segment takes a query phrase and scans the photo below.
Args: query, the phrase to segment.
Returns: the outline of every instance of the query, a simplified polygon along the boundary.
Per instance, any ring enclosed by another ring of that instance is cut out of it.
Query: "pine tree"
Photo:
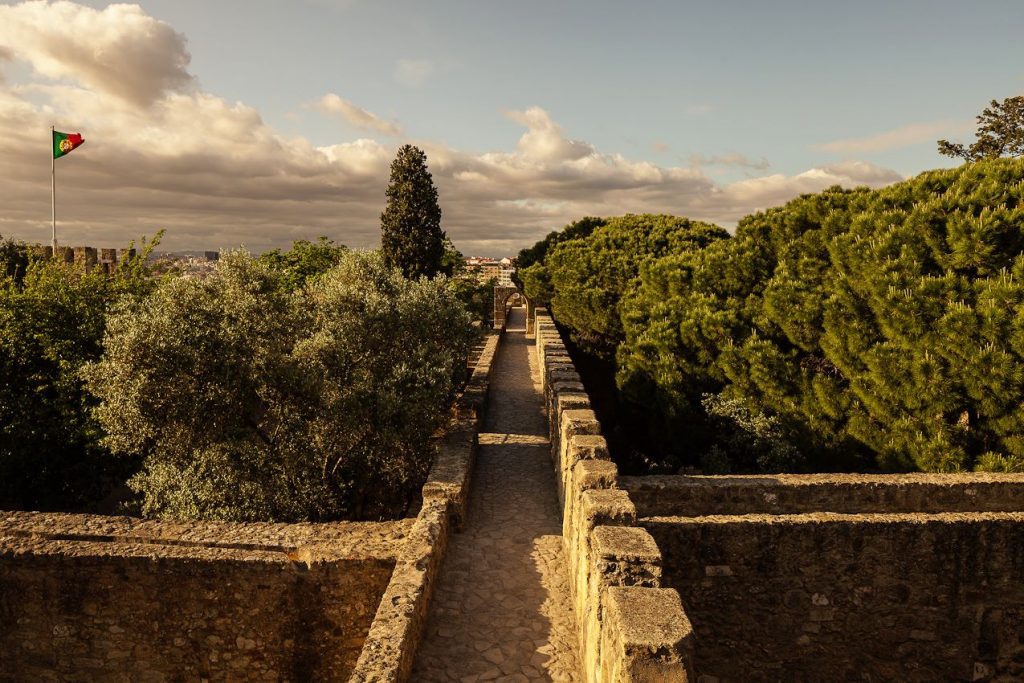
[[[387,264],[400,269],[407,278],[433,277],[442,271],[445,235],[440,226],[441,210],[438,204],[438,194],[426,164],[426,154],[418,148],[408,144],[401,147],[392,163],[390,181],[386,193],[389,200],[381,217],[382,251]]]

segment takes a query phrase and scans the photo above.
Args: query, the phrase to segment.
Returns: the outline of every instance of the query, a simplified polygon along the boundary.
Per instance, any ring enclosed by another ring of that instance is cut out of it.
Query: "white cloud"
[[[402,129],[397,123],[383,119],[371,112],[357,106],[333,93],[329,93],[318,102],[317,107],[322,113],[339,116],[352,126],[360,130],[375,132],[388,136],[398,136],[402,135]]]
[[[146,15],[138,5],[116,4],[97,10],[69,2],[51,2],[40,0],[11,6],[0,6],[0,44],[17,57],[28,62],[39,75],[52,79],[69,79],[94,90],[113,95],[139,106],[148,105],[167,92],[177,91],[192,85],[193,79],[187,70],[190,59],[185,38],[165,23]]]
[[[865,154],[892,150],[929,142],[934,145],[939,138],[949,135],[954,135],[972,130],[975,124],[969,122],[939,121],[910,124],[869,136],[843,139],[811,145],[813,150],[842,154]]]
[[[401,59],[396,62],[394,73],[394,77],[398,83],[411,87],[419,87],[423,85],[432,77],[436,70],[434,62],[426,59]]]
[[[695,167],[738,167],[761,171],[766,170],[770,165],[767,159],[763,158],[755,161],[737,152],[730,152],[723,155],[707,156],[696,154],[692,155],[689,159],[690,164]]]
[[[183,38],[136,7],[112,6],[100,11],[68,3],[43,3],[0,8],[0,31],[10,40],[9,20],[21,21],[27,37],[9,42],[17,58],[35,65],[48,65],[55,46],[34,36],[30,27],[49,24],[48,11],[70,27],[82,20],[106,22],[99,45],[124,44],[148,57],[117,65],[127,84],[144,84],[147,75],[173,74],[152,87],[114,88],[103,51],[78,64],[72,59],[41,68],[29,82],[0,84],[0,235],[45,242],[49,235],[49,159],[46,153],[48,127],[55,121],[85,135],[88,145],[57,161],[59,235],[63,243],[119,246],[141,234],[167,227],[166,249],[200,249],[245,244],[256,251],[323,234],[357,248],[377,244],[390,162],[397,145],[368,139],[343,140],[319,148],[303,138],[289,137],[267,124],[254,108],[198,90],[187,72]],[[864,162],[844,162],[789,176],[777,174],[721,185],[693,166],[664,166],[603,151],[589,142],[571,139],[543,108],[533,107],[506,114],[525,129],[519,138],[492,152],[468,152],[427,140],[413,141],[426,151],[444,211],[443,226],[463,252],[500,255],[513,253],[555,228],[583,215],[615,215],[627,212],[668,212],[730,225],[745,214],[833,184],[878,186],[900,179],[898,174]],[[372,132],[382,133],[390,124],[352,105],[347,114]],[[65,37],[83,51],[91,36],[70,30]]]

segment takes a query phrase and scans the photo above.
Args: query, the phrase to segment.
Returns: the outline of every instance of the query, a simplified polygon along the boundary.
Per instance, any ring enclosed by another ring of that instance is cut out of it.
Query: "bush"
[[[0,273],[0,507],[11,509],[61,510],[93,509],[130,474],[136,463],[129,459],[114,461],[100,442],[102,431],[90,412],[96,401],[86,392],[79,371],[83,365],[100,357],[108,307],[119,301],[144,296],[153,285],[145,269],[145,259],[156,243],[154,239],[138,257],[123,262],[112,276],[49,260],[31,260],[22,248],[19,267]]]
[[[286,521],[377,518],[401,512],[432,462],[431,435],[444,423],[451,400],[462,379],[472,335],[465,312],[443,279],[411,281],[384,265],[379,252],[346,252],[337,266],[296,292],[282,284],[282,274],[242,252],[225,254],[213,275],[205,280],[178,279],[165,282],[146,300],[118,307],[109,320],[102,359],[86,368],[88,387],[102,400],[96,413],[107,434],[104,442],[115,454],[142,454],[145,466],[130,484],[143,495],[143,513],[170,518]]]

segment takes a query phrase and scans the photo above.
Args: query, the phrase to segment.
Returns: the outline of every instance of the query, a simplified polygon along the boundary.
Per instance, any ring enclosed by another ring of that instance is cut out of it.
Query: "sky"
[[[400,144],[411,143],[424,149],[441,198],[442,226],[466,255],[506,256],[581,216],[652,212],[682,215],[732,228],[742,216],[833,185],[879,187],[956,161],[936,154],[937,138],[971,142],[977,114],[991,101],[1024,93],[1024,3],[1017,0],[896,0],[654,1],[557,0],[392,2],[388,0],[155,0],[132,4],[0,1],[0,236],[50,242],[50,127],[83,134],[87,144],[56,162],[58,238],[63,245],[117,246],[166,228],[162,249],[178,250],[247,247],[256,252],[323,235],[353,247],[376,247],[391,160]]]

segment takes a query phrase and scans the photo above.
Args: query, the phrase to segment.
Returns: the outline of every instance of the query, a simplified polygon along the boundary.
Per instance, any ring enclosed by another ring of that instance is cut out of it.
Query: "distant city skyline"
[[[86,145],[56,162],[58,237],[64,245],[118,246],[166,227],[162,250],[208,250],[244,245],[257,252],[322,235],[356,248],[377,246],[389,163],[402,142],[423,147],[440,193],[443,227],[463,254],[507,257],[567,222],[584,216],[663,211],[732,227],[743,215],[834,184],[879,186],[957,161],[937,155],[936,139],[973,140],[974,118],[988,102],[1024,92],[1024,4],[1015,1],[781,2],[375,2],[344,0],[221,2],[146,0],[137,5],[37,1],[0,4],[0,235],[49,243],[49,128],[84,134]]]

